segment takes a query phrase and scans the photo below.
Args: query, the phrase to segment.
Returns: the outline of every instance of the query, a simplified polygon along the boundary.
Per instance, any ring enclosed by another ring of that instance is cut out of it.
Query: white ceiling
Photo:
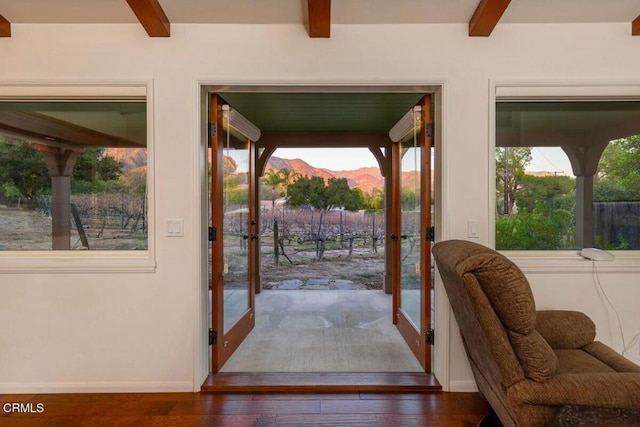
[[[422,23],[468,23],[480,0],[333,0],[332,5],[332,24],[399,24]],[[258,24],[293,24],[307,22],[306,0],[158,0],[171,23],[235,23]],[[125,0],[0,0],[0,14],[12,23],[137,23],[137,19]],[[630,24],[640,13],[640,2],[636,0],[513,0],[501,19],[501,23],[556,23],[579,22],[625,22]]]

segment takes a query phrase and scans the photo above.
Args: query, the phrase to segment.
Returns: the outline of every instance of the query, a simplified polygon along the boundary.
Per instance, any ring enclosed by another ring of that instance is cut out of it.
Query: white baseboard
[[[94,383],[0,383],[0,394],[23,394],[46,393],[109,393],[178,392],[194,392],[194,385],[190,382],[98,382]]]
[[[475,381],[450,381],[449,388],[449,392],[477,392],[478,390],[477,386]]]

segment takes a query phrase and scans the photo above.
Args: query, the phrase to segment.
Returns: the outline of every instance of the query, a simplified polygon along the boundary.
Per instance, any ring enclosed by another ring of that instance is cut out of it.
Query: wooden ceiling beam
[[[274,146],[278,148],[332,148],[355,147],[362,147],[367,148],[371,146],[384,147],[391,147],[391,141],[387,132],[294,132],[290,133],[268,132],[263,132],[260,139],[256,143],[258,148]]]
[[[635,19],[632,23],[632,35],[635,36],[640,36],[640,14],[639,16],[635,18]]]
[[[502,16],[509,4],[511,0],[481,0],[476,9],[469,23],[469,36],[482,36],[486,37],[490,35]]]
[[[150,37],[170,37],[170,23],[158,0],[127,0],[127,2],[146,31]]]
[[[11,25],[9,21],[1,15],[0,16],[0,37],[11,37]]]
[[[331,0],[308,0],[309,33],[310,38],[330,38],[331,20]]]
[[[119,137],[110,135],[37,113],[16,111],[0,111],[0,132],[5,131],[16,136],[21,135],[27,139],[33,138],[41,143],[50,143],[55,146],[59,144],[76,147],[111,147],[144,148],[146,144]]]

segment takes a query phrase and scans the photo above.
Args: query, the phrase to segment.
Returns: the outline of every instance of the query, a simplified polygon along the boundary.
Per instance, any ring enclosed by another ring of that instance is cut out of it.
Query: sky
[[[352,170],[364,167],[377,166],[375,159],[367,148],[343,148],[339,149],[317,148],[293,148],[289,149],[279,148],[273,155],[281,158],[290,159],[300,158],[315,167],[333,170]],[[526,171],[536,171],[555,172],[559,175],[573,176],[570,161],[560,147],[534,147],[532,151],[532,162],[527,166]]]
[[[527,171],[536,171],[555,172],[559,175],[573,176],[573,173],[570,161],[562,149],[558,147],[534,147],[532,151],[532,161],[526,168]]]
[[[278,148],[273,155],[274,156],[286,159],[300,159],[317,168],[324,168],[336,171],[343,170],[354,170],[363,167],[379,166],[378,165],[373,155],[367,148],[342,148],[338,149],[330,148]]]

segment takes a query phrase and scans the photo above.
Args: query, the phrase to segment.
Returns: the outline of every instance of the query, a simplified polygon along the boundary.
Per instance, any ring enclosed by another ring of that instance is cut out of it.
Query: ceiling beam
[[[158,0],[127,0],[127,2],[150,37],[170,37],[170,23]]]
[[[308,0],[309,33],[310,38],[330,38],[331,18],[331,0]]]
[[[640,14],[639,16],[635,18],[635,19],[632,23],[632,35],[635,36],[640,36]]]
[[[391,142],[387,132],[294,132],[290,133],[286,132],[263,132],[260,139],[256,143],[258,148],[273,146],[280,148],[327,148],[362,147],[367,148],[373,146],[390,148]]]
[[[469,23],[469,36],[489,36],[502,16],[509,4],[511,0],[481,0],[476,9]]]
[[[114,147],[143,148],[146,144],[100,132],[37,113],[17,111],[0,111],[0,132],[5,131],[13,135],[21,135],[27,139],[32,138],[41,143],[50,143],[54,146],[62,145],[78,147]]]
[[[1,15],[0,16],[0,37],[11,37],[11,25],[9,21]]]

